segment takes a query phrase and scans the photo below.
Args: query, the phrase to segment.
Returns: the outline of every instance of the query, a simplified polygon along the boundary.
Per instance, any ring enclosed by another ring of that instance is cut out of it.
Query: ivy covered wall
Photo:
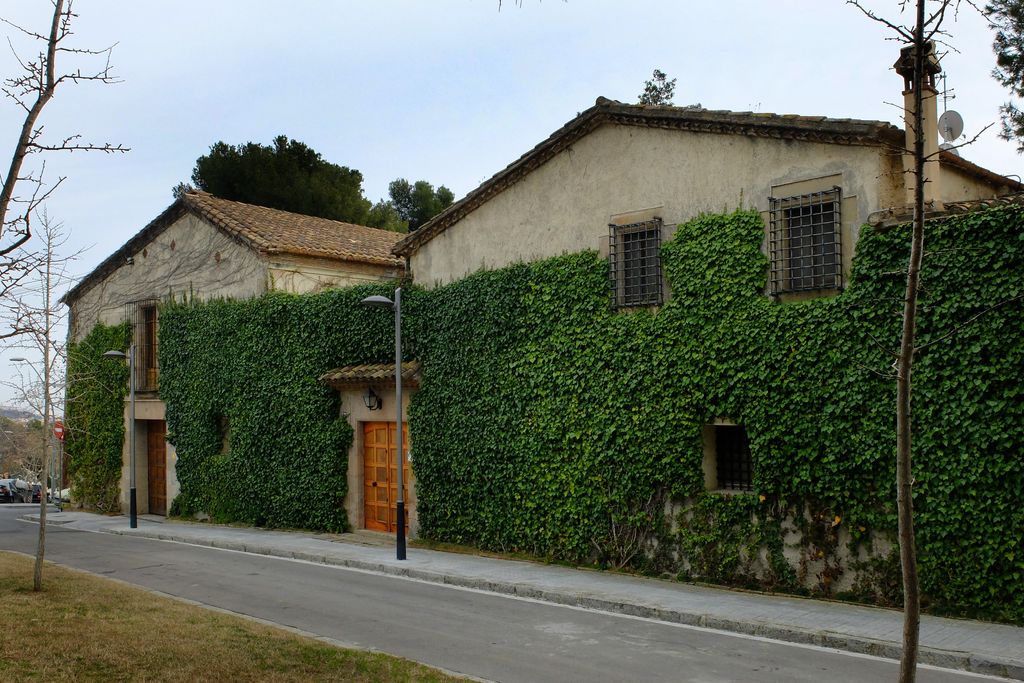
[[[906,229],[862,230],[851,287],[839,296],[792,304],[776,304],[762,295],[768,264],[759,249],[765,231],[759,214],[702,217],[684,225],[661,252],[674,297],[657,312],[610,312],[606,265],[589,252],[480,274],[435,291],[424,300],[418,352],[425,371],[411,411],[421,533],[431,538],[578,562],[622,564],[725,582],[824,592],[845,573],[856,574],[856,589],[881,600],[898,600],[898,566],[872,540],[894,534],[894,383],[889,374],[898,334],[908,237]],[[1024,284],[1024,215],[1017,207],[957,217],[929,225],[919,353],[914,378],[917,524],[923,583],[935,609],[1024,620],[1024,565],[1019,534],[1024,525],[1024,384],[1024,320],[1020,298]],[[700,428],[719,416],[728,416],[748,430],[754,465],[755,494],[727,496],[704,493]],[[664,518],[665,502],[675,501],[670,520]]]
[[[306,297],[277,293],[246,301],[169,305],[160,310],[160,393],[167,406],[168,439],[175,445],[178,456],[176,470],[182,491],[174,501],[171,512],[186,515],[204,513],[219,521],[235,521],[264,526],[303,528],[343,531],[348,527],[343,502],[347,492],[345,455],[352,441],[352,429],[339,414],[338,394],[317,379],[330,368],[392,355],[393,317],[358,304],[367,295],[387,292],[379,287],[356,287]]]
[[[108,326],[97,324],[81,342],[71,344],[68,352],[66,418],[67,435],[65,445],[73,499],[90,509],[110,513],[119,511],[119,482],[121,473],[124,432],[124,399],[127,393],[128,370],[126,364],[103,358],[102,354],[109,350],[128,350],[128,330],[126,325]]]
[[[733,584],[828,593],[840,582],[882,603],[899,601],[898,564],[879,540],[894,536],[894,382],[888,375],[898,335],[908,231],[862,229],[851,285],[841,296],[780,305],[762,295],[768,264],[759,249],[765,229],[759,214],[702,217],[684,225],[661,251],[673,298],[657,311],[611,312],[606,263],[589,252],[477,274],[434,291],[405,291],[406,356],[422,361],[422,380],[410,410],[421,536],[579,563],[621,566]],[[358,304],[362,297],[388,289],[362,287],[300,297],[272,294],[255,300],[172,306],[161,311],[161,386],[182,489],[174,511],[262,525],[340,530],[348,526],[343,507],[351,429],[338,415],[338,394],[316,380],[323,372],[341,365],[391,360],[393,317]],[[1021,373],[1024,361],[1024,210],[1005,207],[929,223],[919,353],[914,376],[917,523],[922,579],[932,609],[1024,621],[1024,556],[1019,541],[1024,522],[1024,401]],[[727,495],[704,492],[701,426],[725,415],[748,430],[755,470],[753,494]]]

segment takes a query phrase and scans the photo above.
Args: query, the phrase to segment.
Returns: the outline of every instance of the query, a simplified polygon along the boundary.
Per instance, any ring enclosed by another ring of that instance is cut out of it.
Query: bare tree
[[[513,4],[514,4],[519,7],[523,6],[522,5],[522,0],[512,0]],[[500,12],[502,5],[502,0],[498,0],[498,9]],[[569,0],[563,0],[563,2],[567,2]],[[539,3],[542,0],[538,0]]]
[[[45,161],[36,168],[25,165],[29,155],[60,151],[82,151],[127,152],[127,148],[109,143],[97,144],[86,142],[77,133],[50,140],[39,118],[58,88],[67,83],[97,82],[107,84],[119,82],[112,72],[110,58],[113,46],[97,50],[70,45],[73,21],[77,16],[73,10],[73,0],[52,0],[53,12],[48,30],[41,33],[0,17],[0,21],[14,29],[16,34],[40,48],[32,58],[21,57],[12,40],[8,41],[20,66],[18,73],[3,79],[0,91],[23,111],[24,117],[6,174],[0,181],[0,299],[41,264],[36,254],[23,249],[32,235],[32,218],[42,204],[65,179],[61,176],[48,186],[44,180]],[[65,58],[76,58],[80,61],[99,61],[99,65],[83,70],[82,66],[58,72],[58,62]],[[24,331],[16,326],[0,334],[0,338],[15,336]]]
[[[63,325],[66,312],[57,300],[57,292],[72,280],[68,272],[69,264],[80,255],[59,256],[58,251],[67,240],[61,224],[53,221],[43,210],[39,216],[41,231],[40,265],[35,278],[31,278],[3,303],[9,316],[18,320],[23,332],[16,347],[41,358],[38,365],[27,358],[15,359],[26,372],[21,372],[17,383],[6,383],[18,390],[22,402],[41,418],[43,431],[40,458],[42,493],[40,501],[39,533],[34,574],[34,590],[39,591],[42,587],[42,570],[45,547],[47,500],[46,474],[51,470],[50,456],[54,452],[53,417],[64,393],[64,371],[66,364],[66,344],[63,335],[57,332]]]
[[[938,69],[933,46],[947,35],[941,28],[948,11],[957,11],[961,0],[900,0],[900,12],[914,8],[914,22],[910,27],[885,18],[864,7],[859,0],[846,0],[869,17],[895,32],[899,41],[905,44],[897,69],[905,78],[913,97],[912,104],[905,113],[907,124],[913,133],[913,145],[904,151],[912,156],[911,174],[913,178],[913,223],[903,307],[899,350],[894,364],[897,393],[896,412],[896,466],[898,533],[904,598],[904,619],[902,652],[899,679],[900,683],[912,683],[916,678],[920,624],[920,593],[914,524],[911,426],[912,408],[912,370],[915,353],[920,349],[916,344],[916,329],[924,244],[926,164],[930,162],[938,163],[936,153],[926,154],[923,108],[924,103],[923,90],[927,87],[934,91],[934,78]]]

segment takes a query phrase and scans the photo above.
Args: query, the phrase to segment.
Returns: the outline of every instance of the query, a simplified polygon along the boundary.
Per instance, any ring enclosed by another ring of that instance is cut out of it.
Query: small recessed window
[[[662,276],[660,254],[662,223],[660,217],[651,220],[623,225],[609,224],[610,235],[609,246],[610,280],[614,308],[624,308],[660,305],[663,301]]]
[[[708,488],[714,490],[753,491],[753,469],[748,437],[745,430],[742,426],[731,424],[707,425],[704,430],[705,472],[705,480]]]

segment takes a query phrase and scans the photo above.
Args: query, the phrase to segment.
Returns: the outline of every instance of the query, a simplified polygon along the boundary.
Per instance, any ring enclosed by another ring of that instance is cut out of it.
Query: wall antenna
[[[959,152],[952,143],[962,135],[964,128],[964,121],[960,114],[954,110],[947,109],[948,100],[955,99],[954,91],[946,87],[946,73],[941,75],[943,90],[943,113],[937,121],[939,132],[944,141],[938,148],[959,156]]]

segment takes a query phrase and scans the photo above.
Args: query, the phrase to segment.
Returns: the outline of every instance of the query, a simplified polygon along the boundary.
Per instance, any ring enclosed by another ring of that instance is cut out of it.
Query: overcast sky
[[[73,269],[84,275],[169,205],[174,184],[188,180],[195,161],[216,141],[269,143],[279,133],[309,144],[327,160],[362,171],[366,196],[373,201],[386,196],[388,182],[398,177],[447,185],[458,199],[603,96],[633,103],[655,67],[677,79],[675,104],[699,103],[706,108],[900,121],[902,79],[890,69],[900,49],[887,30],[841,0],[581,0],[505,1],[499,12],[497,0],[176,0],[77,0],[74,46],[96,48],[115,44],[111,62],[122,83],[65,85],[41,117],[50,140],[77,133],[89,141],[119,143],[132,149],[126,154],[73,153],[47,156],[47,178],[68,177],[47,206],[71,234],[67,250],[90,247]],[[992,77],[991,30],[967,5],[946,22],[951,50],[943,62],[954,96],[948,107],[962,113],[969,137],[998,120],[998,108],[1008,97]],[[962,155],[1001,174],[1022,173],[1015,145],[998,139],[995,125]],[[47,0],[0,0],[0,16],[45,32],[51,5]],[[0,151],[7,159],[22,117],[9,99],[0,105]],[[867,0],[867,5],[898,20],[898,0]],[[0,74],[11,75],[18,65],[4,45]],[[31,52],[11,28],[1,29],[27,57]],[[23,354],[0,350],[0,378],[9,373],[8,357]]]

